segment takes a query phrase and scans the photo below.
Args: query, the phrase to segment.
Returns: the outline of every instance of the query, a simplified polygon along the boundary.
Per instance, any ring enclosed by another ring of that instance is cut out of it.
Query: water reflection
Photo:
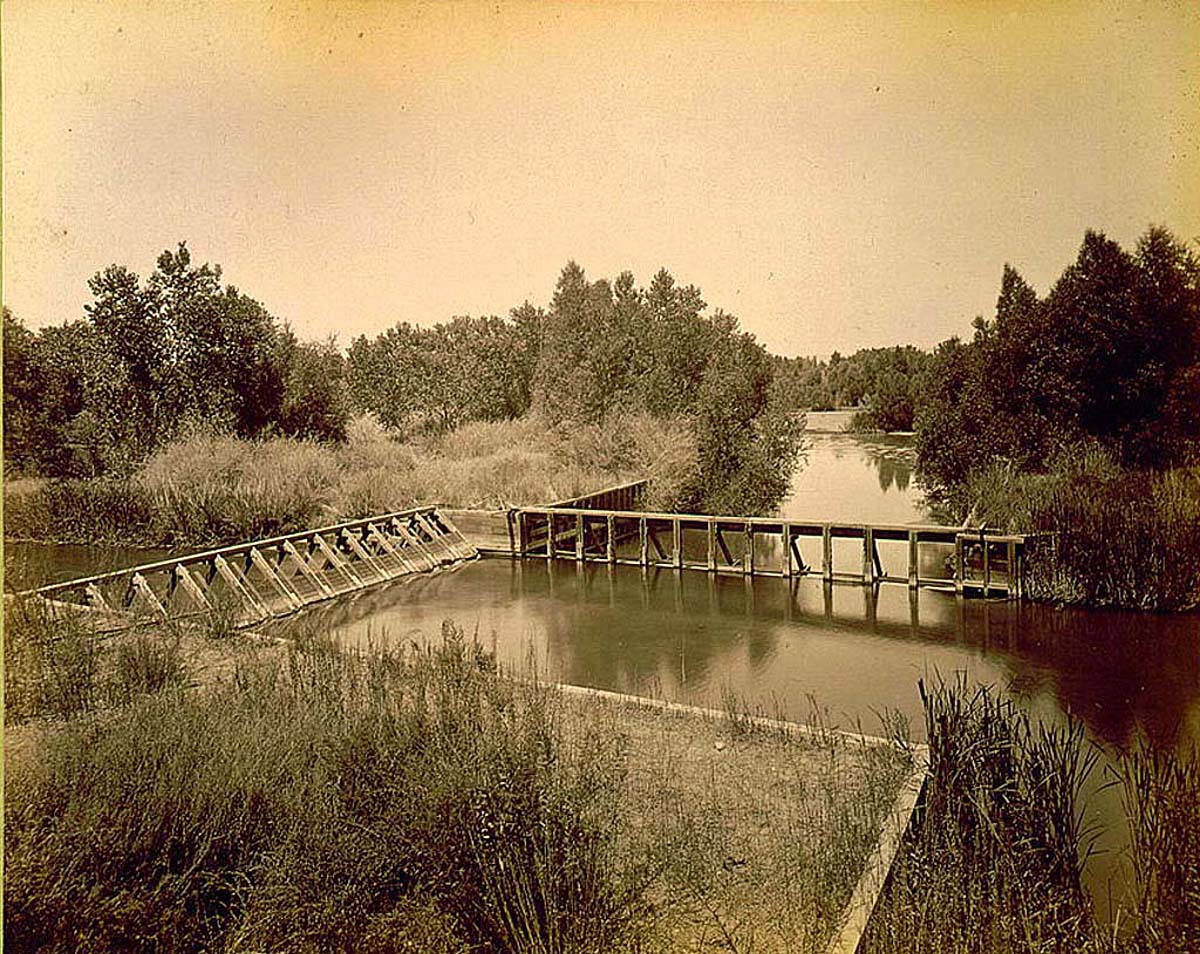
[[[809,433],[806,459],[793,478],[792,492],[781,506],[782,514],[789,517],[838,521],[893,523],[928,522],[928,514],[922,502],[922,490],[914,478],[916,456],[910,437],[895,435],[864,435],[833,433]]]
[[[1122,747],[1140,733],[1160,744],[1173,744],[1181,735],[1200,738],[1200,651],[1195,617],[1151,617],[1115,612],[1059,612],[1045,607],[959,599],[950,594],[893,586],[830,586],[809,578],[795,581],[564,563],[483,561],[449,573],[375,591],[317,610],[318,620],[349,640],[426,638],[437,633],[443,619],[452,619],[493,642],[502,658],[517,664],[532,650],[555,678],[621,691],[658,693],[683,700],[713,702],[727,686],[752,698],[778,700],[795,714],[803,714],[810,693],[846,721],[871,720],[873,711],[891,707],[907,713],[918,736],[923,732],[916,681],[927,674],[965,672],[974,680],[994,684],[1041,716],[1059,721],[1069,714],[1082,720],[1095,740]]]

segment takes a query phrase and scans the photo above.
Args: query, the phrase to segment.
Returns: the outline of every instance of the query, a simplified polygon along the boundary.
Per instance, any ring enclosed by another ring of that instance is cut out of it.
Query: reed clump
[[[450,623],[438,643],[354,651],[336,647],[319,627],[298,627],[288,650],[275,645],[238,655],[229,676],[198,687],[162,686],[101,717],[69,718],[43,736],[34,755],[7,763],[5,943],[18,950],[201,950],[511,952],[821,951],[910,763],[902,746],[848,747],[830,737],[806,743],[717,719],[675,718],[641,706],[608,706],[498,671],[492,656]]]
[[[146,699],[107,724],[69,724],[49,741],[42,757],[9,772],[5,944],[21,950],[131,949],[151,946],[159,950],[402,950],[431,943],[431,950],[578,951],[607,949],[624,929],[627,891],[610,859],[613,797],[620,780],[618,751],[592,746],[590,760],[578,759],[561,745],[545,692],[498,678],[490,661],[451,630],[437,648],[352,656],[315,641],[279,660],[240,667],[234,679],[201,694],[165,693]]]
[[[863,950],[872,954],[1028,954],[1068,951],[1090,954],[1141,954],[1195,951],[1200,932],[1200,752],[1135,746],[1119,763],[1113,781],[1124,788],[1134,880],[1132,904],[1118,909],[1112,922],[1099,923],[1081,880],[1093,833],[1083,825],[1082,785],[1096,763],[1096,750],[1086,745],[1078,722],[1063,728],[1036,724],[987,687],[971,688],[962,680],[922,687],[930,752],[930,773],[926,796],[865,935]]]
[[[1025,474],[1006,464],[995,465],[971,480],[966,492],[974,504],[974,520],[1017,532],[1046,534],[1030,550],[1028,562],[1029,595],[1059,602],[1160,611],[1186,611],[1200,606],[1200,467],[1180,468],[1159,472],[1122,471],[1100,452],[1091,451],[1058,459],[1046,474]]]

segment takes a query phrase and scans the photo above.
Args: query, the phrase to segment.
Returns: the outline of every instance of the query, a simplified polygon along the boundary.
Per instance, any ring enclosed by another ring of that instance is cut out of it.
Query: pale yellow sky
[[[631,269],[643,284],[663,265],[782,354],[819,354],[894,343],[933,344],[993,309],[1004,261],[1013,262],[1042,293],[1074,256],[1085,228],[1098,228],[1130,247],[1152,221],[1191,241],[1200,235],[1200,4],[1122,4],[736,5],[285,3],[3,0],[4,302],[34,327],[80,317],[90,274],[115,261],[147,274],[158,252],[180,240],[307,337],[376,333],[400,320],[429,323],[459,314],[503,313],[524,300],[547,303],[562,264],[573,257],[594,277]]]

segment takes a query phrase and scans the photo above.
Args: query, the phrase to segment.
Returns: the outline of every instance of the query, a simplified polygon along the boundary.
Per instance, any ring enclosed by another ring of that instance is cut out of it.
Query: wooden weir
[[[826,583],[903,583],[914,589],[925,587],[950,589],[965,595],[1004,595],[1015,598],[1023,595],[1026,536],[937,525],[884,525],[599,509],[591,506],[524,507],[514,511],[513,556],[654,567],[789,578],[818,574]],[[902,572],[889,571],[881,555],[880,543],[903,543]],[[852,569],[839,568],[835,559],[836,543],[847,540],[858,541]],[[927,574],[928,567],[940,565],[936,555],[925,552],[937,547],[945,574]],[[807,560],[801,549],[806,540],[821,551]]]
[[[149,619],[180,619],[219,609],[231,612],[236,625],[249,625],[289,614],[305,606],[409,575],[429,571],[477,557],[476,549],[437,507],[421,507],[188,555],[41,587],[23,594],[41,597],[57,610],[86,612],[99,632],[117,631]]]

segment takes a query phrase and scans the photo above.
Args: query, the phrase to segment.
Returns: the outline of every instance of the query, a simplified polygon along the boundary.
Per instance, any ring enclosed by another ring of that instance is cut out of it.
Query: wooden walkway
[[[57,610],[85,613],[98,632],[118,631],[147,620],[181,619],[217,610],[230,613],[236,626],[243,626],[290,614],[306,606],[413,574],[428,572],[477,557],[477,550],[437,507],[423,507],[192,554],[42,587],[20,595],[41,597]]]
[[[514,557],[568,560],[788,578],[814,574],[826,581],[869,585],[880,582],[949,589],[968,595],[1022,596],[1027,536],[935,525],[868,524],[596,509],[589,507],[522,507],[511,515]],[[889,545],[885,561],[880,544]]]

